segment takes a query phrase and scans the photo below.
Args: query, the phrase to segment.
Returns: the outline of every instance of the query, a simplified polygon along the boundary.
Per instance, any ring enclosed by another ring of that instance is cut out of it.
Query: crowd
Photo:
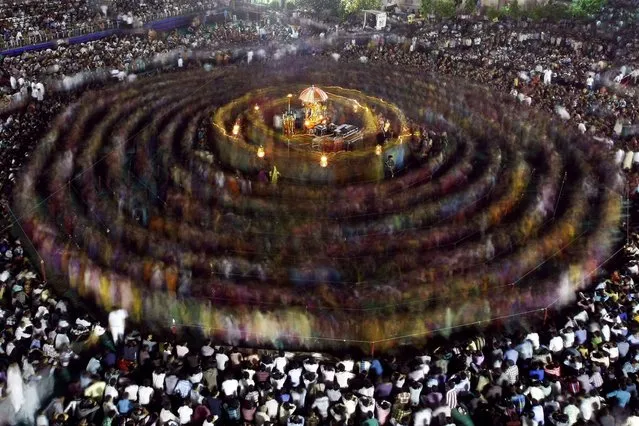
[[[342,47],[323,49],[326,54],[338,55],[339,60],[378,61],[456,76],[509,93],[527,105],[558,113],[581,131],[590,132],[605,141],[614,136],[615,124],[637,123],[637,100],[633,90],[639,75],[637,61],[639,45],[635,22],[625,9],[613,9],[607,14],[603,14],[600,21],[574,25],[563,23],[534,22],[525,20],[497,22],[475,18],[452,21],[426,21],[422,27],[405,29],[375,36],[373,40],[359,38],[350,40],[347,32],[340,33],[348,40]],[[20,56],[4,58],[5,80],[4,93],[13,95],[21,89],[14,82],[43,82],[50,79],[59,79],[92,69],[101,68],[122,74],[139,74],[155,56],[177,50],[187,52],[202,49],[214,49],[249,43],[292,42],[295,38],[319,34],[286,24],[281,19],[274,17],[257,25],[238,23],[203,25],[189,30],[157,35],[121,35],[77,45],[63,45],[58,48],[24,53]]]
[[[153,33],[141,35],[115,35],[105,39],[78,44],[61,45],[54,50],[50,49],[26,52],[18,56],[0,58],[4,75],[0,74],[0,91],[6,99],[17,102],[25,98],[28,89],[31,95],[30,84],[42,84],[45,92],[47,82],[61,82],[66,85],[71,85],[72,80],[82,78],[82,74],[99,69],[111,72],[114,77],[124,80],[125,76],[143,74],[149,69],[155,58],[177,51],[188,52],[200,49],[217,49],[224,50],[223,54],[231,53],[229,48],[243,44],[252,44],[261,45],[275,41],[283,42],[300,36],[300,31],[295,32],[288,26],[274,21],[258,28],[251,23],[224,23],[200,26],[186,30],[177,30],[160,37]],[[182,60],[185,67],[195,65]],[[178,60],[171,65],[177,68]]]
[[[114,311],[103,325],[55,294],[25,253],[30,249],[6,231],[0,237],[0,288],[3,332],[0,341],[0,395],[19,419],[43,425],[102,424],[278,424],[287,425],[346,424],[441,425],[459,424],[498,425],[638,425],[639,334],[635,322],[639,320],[634,279],[639,278],[639,236],[635,234],[625,247],[624,266],[579,295],[577,302],[537,331],[477,333],[417,352],[386,356],[354,357],[272,351],[248,351],[205,344],[178,329],[168,336],[149,336],[142,330],[124,329],[124,311]],[[460,22],[430,23],[416,35],[417,43],[407,37],[400,43],[385,42],[383,37],[366,44],[348,42],[340,51],[340,60],[381,61],[457,75],[508,93],[533,106],[552,111],[563,106],[572,124],[603,138],[612,138],[617,119],[637,120],[636,99],[626,96],[616,80],[632,84],[626,77],[636,69],[637,32],[630,21],[620,25],[618,15],[585,28],[539,27],[529,23]],[[13,222],[8,200],[13,179],[46,126],[74,95],[46,94],[37,84],[97,68],[140,74],[155,55],[182,49],[290,39],[291,31],[280,23],[261,31],[230,24],[178,32],[154,39],[127,36],[5,58],[4,66],[10,77],[3,86],[4,93],[34,100],[17,113],[3,116],[0,124],[2,224]],[[45,16],[8,12],[2,23],[6,39],[51,26],[70,26],[103,16],[64,2]],[[36,414],[40,401],[29,385],[46,379],[44,371],[56,378],[55,399]],[[615,143],[632,151],[636,140],[630,138]],[[115,1],[111,7],[126,12],[130,4]],[[167,8],[167,2],[147,2],[155,9]],[[64,6],[76,12],[64,14]]]
[[[107,0],[100,2],[65,0],[53,2],[43,2],[36,0],[26,0],[14,2],[4,2],[0,11],[0,49],[15,47],[46,41],[70,37],[116,27],[129,27],[138,26],[151,20],[167,17],[183,15],[194,12],[214,9],[218,3],[211,0],[203,0],[196,2],[180,0],[150,0],[141,2],[128,0]]]
[[[639,364],[639,335],[635,323],[638,310],[634,280],[639,276],[639,235],[634,234],[625,248],[624,267],[600,279],[593,289],[578,294],[577,302],[538,330],[466,334],[435,348],[406,350],[394,356],[333,356],[314,353],[243,350],[204,343],[179,330],[164,339],[125,327],[126,312],[115,311],[110,314],[108,335],[88,317],[76,318],[64,299],[56,299],[28,267],[19,244],[2,240],[4,321],[3,346],[6,376],[5,397],[19,409],[27,410],[34,401],[21,393],[13,380],[38,380],[37,369],[47,365],[55,368],[57,396],[37,415],[37,425],[108,424],[181,425],[244,424],[318,425],[322,424],[405,425],[636,425],[639,421],[637,379]],[[98,342],[79,358],[70,345],[87,340],[92,331]]]

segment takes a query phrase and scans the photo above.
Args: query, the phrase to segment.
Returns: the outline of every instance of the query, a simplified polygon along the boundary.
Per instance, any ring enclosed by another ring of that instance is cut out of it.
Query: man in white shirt
[[[161,369],[153,371],[152,375],[153,387],[158,390],[163,390],[164,388],[164,383],[166,375],[165,371]]]
[[[183,358],[184,357],[189,353],[189,349],[186,342],[185,343],[179,344],[176,345],[176,354],[179,359]]]
[[[123,309],[116,309],[118,310],[111,311],[108,318],[109,326],[114,343],[116,344],[123,338],[125,331],[125,325],[126,319],[128,315],[127,311]]]
[[[419,410],[414,412],[413,417],[413,426],[426,426],[430,425],[432,418],[432,410],[427,407],[423,407]]]
[[[639,416],[635,414],[630,416],[629,416],[624,424],[624,426],[639,426]]]
[[[133,401],[131,402],[136,402],[139,388],[140,387],[136,384],[134,383],[127,386],[124,393],[129,395],[129,400]]]
[[[39,82],[36,85],[36,92],[37,96],[36,96],[38,101],[43,101],[45,92],[45,89],[43,83]]]
[[[584,122],[580,122],[578,125],[578,129],[580,133],[585,134],[587,130],[586,125]]]
[[[539,349],[540,346],[539,337],[538,333],[534,332],[530,332],[525,338],[525,340],[529,340],[532,344],[533,345],[533,349],[535,350]]]
[[[322,418],[322,419],[326,419],[328,416],[329,400],[327,396],[322,393],[317,397],[313,403],[311,408],[313,409],[317,409],[317,410]]]
[[[594,404],[596,403],[595,398],[589,397],[582,397],[579,408],[581,413],[581,417],[586,421],[589,421],[592,417],[595,409]]]
[[[188,402],[184,402],[186,403],[178,409],[179,420],[181,425],[185,425],[190,423],[193,412],[193,410]]]
[[[220,351],[215,354],[216,364],[218,371],[223,372],[225,369],[229,360],[229,358],[224,351]]]
[[[283,388],[287,378],[287,376],[281,372],[280,373],[277,369],[270,377],[270,381],[272,385],[275,389],[279,391]]]
[[[264,405],[266,408],[266,412],[270,419],[272,420],[276,418],[277,417],[279,405],[277,401],[274,399],[272,394],[268,394],[266,402],[265,401]]]
[[[341,363],[344,367],[345,371],[350,372],[352,372],[354,367],[354,362],[351,358],[351,357],[347,355],[343,361],[341,361]]]
[[[322,379],[324,383],[331,383],[334,381],[335,375],[335,371],[334,367],[330,366],[321,365],[320,367],[320,371],[322,375]]]
[[[580,409],[575,405],[575,401],[573,397],[569,398],[568,403],[563,410],[563,414],[567,415],[569,419],[568,425],[572,425],[576,423],[581,413]]]
[[[549,343],[548,348],[551,352],[556,354],[557,353],[561,352],[564,348],[564,343],[562,337],[556,335],[550,339]]]
[[[239,386],[239,382],[231,376],[228,376],[226,379],[222,384],[222,388],[223,394],[227,397],[233,397],[237,396]]]
[[[451,417],[451,408],[447,405],[445,401],[442,401],[439,406],[432,413],[432,417],[442,418],[441,417],[447,418]]]
[[[154,391],[150,384],[148,379],[144,381],[143,386],[140,386],[138,390],[138,401],[141,406],[145,406],[149,404],[153,395]]]
[[[116,388],[117,381],[115,378],[111,378],[109,382],[110,383],[106,385],[104,393],[104,397],[111,396],[114,401],[118,400],[119,393]]]
[[[161,409],[160,416],[159,416],[161,424],[167,424],[171,421],[175,422],[179,422],[179,418],[171,411],[171,406],[170,402],[165,402],[165,403],[162,410]]]
[[[347,388],[351,379],[354,378],[354,374],[348,371],[346,371],[344,366],[342,365],[338,365],[338,371],[335,373],[335,377],[338,384],[342,389]]]
[[[279,356],[277,356],[274,360],[274,368],[283,373],[287,372],[285,370],[285,369],[288,363],[288,360],[285,355],[284,351],[280,351]]]
[[[302,369],[300,366],[296,365],[292,365],[292,368],[289,370],[288,375],[290,379],[291,385],[292,387],[296,387],[299,386],[302,373]]]
[[[561,331],[563,340],[563,344],[565,348],[570,348],[574,345],[575,337],[574,331],[572,327],[567,327]]]
[[[531,400],[533,400],[542,401],[545,397],[544,393],[543,392],[539,386],[537,381],[533,381],[529,387],[525,390],[523,394],[526,396],[529,396]]]

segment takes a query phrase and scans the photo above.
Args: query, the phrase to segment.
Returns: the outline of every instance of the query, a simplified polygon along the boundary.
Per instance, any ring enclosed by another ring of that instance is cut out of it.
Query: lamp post
[[[291,99],[293,95],[289,93],[287,96],[288,100],[288,111],[290,115],[291,109]]]

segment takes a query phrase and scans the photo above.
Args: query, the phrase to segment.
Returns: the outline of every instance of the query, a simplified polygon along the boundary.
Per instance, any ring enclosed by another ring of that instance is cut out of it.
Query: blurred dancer
[[[117,309],[110,312],[108,320],[113,342],[117,345],[120,339],[124,337],[126,319],[128,315],[127,311],[123,309]]]

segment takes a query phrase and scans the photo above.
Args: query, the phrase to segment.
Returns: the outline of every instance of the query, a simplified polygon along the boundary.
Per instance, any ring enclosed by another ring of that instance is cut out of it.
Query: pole
[[[630,239],[630,201],[630,185],[627,181],[626,186],[626,219],[627,243]]]
[[[45,283],[47,282],[46,271],[45,267],[45,263],[43,259],[41,259],[40,262],[40,266],[41,274]]]
[[[553,220],[555,217],[556,213],[560,200],[567,175],[567,172],[565,172],[564,175],[558,196],[555,205],[553,213]]]

